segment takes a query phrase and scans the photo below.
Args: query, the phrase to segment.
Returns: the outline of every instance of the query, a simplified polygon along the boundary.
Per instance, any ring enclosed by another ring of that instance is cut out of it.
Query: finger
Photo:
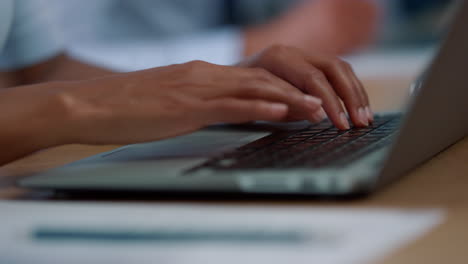
[[[242,68],[245,72],[246,77],[243,80],[239,87],[227,94],[236,97],[246,99],[257,99],[284,103],[288,105],[290,114],[300,118],[314,122],[316,121],[316,117],[314,114],[321,106],[322,102],[320,99],[304,93],[286,81],[261,68]]]
[[[323,103],[323,108],[328,115],[330,119],[338,128],[342,130],[346,130],[350,128],[349,122],[348,121],[340,99],[324,74],[318,69],[309,64],[304,65],[304,69],[309,69],[305,76],[303,78],[303,86],[307,92],[322,99]]]
[[[369,97],[367,92],[364,86],[357,76],[352,67],[348,64],[351,77],[354,81],[361,91],[361,93],[359,93],[363,96],[362,100],[364,101],[366,114],[370,123],[374,121],[374,115],[371,108],[370,103]]]
[[[275,75],[293,85],[304,92],[322,99],[322,106],[332,122],[340,129],[345,130],[350,127],[344,110],[340,100],[324,74],[305,59],[305,55],[298,49],[281,46],[275,46],[262,53],[258,59],[246,64],[260,65]]]
[[[323,108],[321,106],[321,108],[313,113],[311,113],[307,119],[302,115],[298,115],[290,113],[285,121],[288,122],[294,122],[298,121],[307,120],[313,123],[319,123],[326,119],[327,117],[327,115]]]
[[[205,112],[209,123],[225,122],[232,123],[241,123],[258,120],[269,121],[282,121],[288,116],[288,104],[258,100],[249,100],[233,98],[225,98],[223,99],[216,99],[206,103],[206,110]]]
[[[321,105],[321,100],[305,94],[300,91],[289,83],[275,76],[266,70],[261,68],[251,68],[227,66],[221,66],[199,61],[194,61],[179,66],[184,68],[186,74],[193,76],[194,79],[199,80],[199,84],[195,85],[191,84],[192,88],[186,92],[201,96],[204,100],[208,100],[216,98],[233,97],[255,99],[285,103],[290,107],[290,111],[298,116],[301,115],[306,119],[312,120],[311,113],[315,112]]]
[[[312,59],[311,63],[317,66],[321,70],[332,85],[337,94],[344,103],[352,121],[357,126],[368,126],[369,120],[366,111],[365,92],[360,87],[352,75],[354,75],[350,70],[350,66],[345,62],[339,59],[319,58],[321,59]]]
[[[350,128],[346,115],[339,98],[323,73],[309,63],[301,56],[291,56],[286,60],[282,61],[282,63],[276,63],[271,69],[276,75],[288,81],[306,93],[310,94],[319,98],[322,100],[322,106],[332,122],[340,129],[345,130]]]

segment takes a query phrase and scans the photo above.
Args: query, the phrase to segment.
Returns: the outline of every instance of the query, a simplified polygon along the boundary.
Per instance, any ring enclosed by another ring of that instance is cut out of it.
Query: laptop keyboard
[[[188,174],[202,169],[221,170],[245,170],[271,168],[281,169],[302,168],[341,167],[365,155],[390,143],[392,136],[399,127],[400,115],[386,115],[384,116],[376,116],[372,125],[365,128],[355,128],[345,131],[338,130],[327,120],[302,130],[277,132],[234,150],[214,157],[207,161],[187,171]]]

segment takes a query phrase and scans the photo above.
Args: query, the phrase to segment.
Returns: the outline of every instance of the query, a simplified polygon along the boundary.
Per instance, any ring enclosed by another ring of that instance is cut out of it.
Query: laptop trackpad
[[[237,131],[217,131],[204,130],[187,135],[160,141],[148,143],[131,145],[118,149],[113,152],[101,155],[101,161],[111,162],[134,161],[142,161],[172,159],[184,159],[208,157],[227,151],[234,149],[271,134],[268,132]]]

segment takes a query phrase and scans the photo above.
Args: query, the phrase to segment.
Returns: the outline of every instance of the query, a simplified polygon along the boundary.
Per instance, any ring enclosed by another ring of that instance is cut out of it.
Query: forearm
[[[66,143],[65,130],[67,126],[65,122],[67,114],[67,108],[64,101],[59,92],[66,84],[57,82],[11,88],[2,90],[0,92],[0,165],[25,156],[41,149],[50,147]]]

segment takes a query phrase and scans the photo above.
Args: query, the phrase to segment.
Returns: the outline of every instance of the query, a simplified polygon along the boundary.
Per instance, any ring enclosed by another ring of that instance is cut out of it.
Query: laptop
[[[281,124],[258,123],[250,126],[214,126],[185,136],[154,142],[126,146],[35,175],[23,178],[19,182],[20,187],[71,192],[97,192],[101,193],[126,192],[162,194],[166,193],[215,194],[236,194],[301,195],[343,197],[354,195],[368,194],[390,183],[466,136],[468,129],[468,32],[465,27],[468,22],[468,1],[459,1],[458,11],[447,37],[430,66],[420,80],[409,105],[404,113],[382,113],[377,115],[373,124],[367,128],[353,128],[347,131],[339,131],[327,120],[317,124],[312,124],[305,122]]]

